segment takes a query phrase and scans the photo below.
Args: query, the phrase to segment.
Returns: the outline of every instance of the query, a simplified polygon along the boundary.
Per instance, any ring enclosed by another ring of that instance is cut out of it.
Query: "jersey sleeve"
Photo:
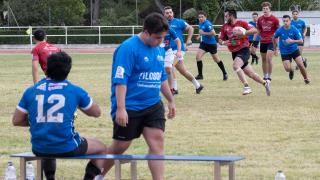
[[[280,35],[280,29],[277,29],[275,33],[274,34],[274,38],[278,38]]]
[[[302,36],[298,29],[294,29],[294,38],[295,40],[299,40],[302,39]]]
[[[251,29],[252,27],[253,26],[249,26],[249,25],[246,21],[242,21],[242,27],[247,30]]]
[[[302,21],[302,28],[305,29],[306,28],[306,24],[305,21]]]
[[[27,99],[28,95],[27,94],[28,90],[26,90],[23,94],[16,108],[22,112],[26,113],[27,115],[28,113],[28,109],[27,111],[28,106],[28,102]]]
[[[32,57],[32,61],[38,61],[39,59],[38,51],[35,47],[34,49],[32,49],[31,53]]]
[[[114,84],[127,84],[128,78],[131,75],[134,64],[134,54],[132,49],[133,48],[128,45],[130,44],[124,44],[124,45],[119,47],[115,53],[113,59],[113,75],[112,80]]]
[[[188,23],[186,21],[182,20],[180,20],[179,23],[180,28],[184,30],[185,30],[188,25]]]
[[[260,17],[257,22],[256,25],[256,27],[260,32],[262,28],[261,26],[260,19],[262,17]]]
[[[280,25],[280,22],[278,18],[274,17],[275,27],[276,30],[279,29]]]
[[[79,105],[78,103],[79,108],[83,109],[81,110],[86,110],[90,109],[93,103],[93,100],[92,99],[87,92],[83,89],[79,87],[78,92],[77,92],[79,96]]]

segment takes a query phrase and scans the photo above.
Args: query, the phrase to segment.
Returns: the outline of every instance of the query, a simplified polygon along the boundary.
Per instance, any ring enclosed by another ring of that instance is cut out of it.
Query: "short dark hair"
[[[155,13],[155,12],[150,14],[145,18],[143,26],[143,31],[147,31],[150,34],[160,33],[161,32],[168,31],[169,27],[169,25],[167,21],[164,17],[164,16],[159,13]]]
[[[170,6],[166,6],[165,5],[164,10],[171,9],[173,8]]]
[[[257,12],[253,12],[252,15],[256,15],[259,16]]]
[[[270,2],[264,1],[266,2],[264,2],[260,5],[263,7],[269,7],[271,9],[272,6]]]
[[[236,10],[232,9],[226,9],[225,12],[228,12],[229,16],[231,15],[232,16],[235,18],[237,18],[237,14]]]
[[[207,13],[204,11],[198,11],[198,15],[205,15],[203,16],[207,17]]]
[[[45,31],[42,29],[38,29],[33,33],[35,40],[42,41],[45,39],[46,35]]]
[[[292,18],[288,15],[283,15],[283,18],[287,18],[291,19]]]
[[[292,14],[295,12],[299,13],[300,12],[296,9],[294,9],[293,11],[292,9]]]
[[[72,65],[72,60],[70,56],[67,53],[63,52],[58,52],[50,55],[47,59],[47,68],[46,73],[47,77],[51,78],[51,79],[59,81],[64,80],[66,79],[71,69]]]

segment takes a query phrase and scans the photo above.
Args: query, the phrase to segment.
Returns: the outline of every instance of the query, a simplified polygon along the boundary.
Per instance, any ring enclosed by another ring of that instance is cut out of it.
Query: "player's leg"
[[[271,93],[270,88],[270,81],[268,80],[264,80],[253,70],[252,66],[248,64],[247,66],[243,68],[244,71],[246,75],[255,81],[263,85],[265,88],[267,96],[270,96]]]
[[[268,76],[267,79],[271,81],[271,76],[273,67],[273,63],[272,61],[274,54],[274,50],[273,45],[274,44],[270,43],[268,44],[268,48],[266,56],[267,68],[267,72]]]
[[[260,51],[262,63],[263,79],[267,80],[265,79],[267,79],[269,75],[268,74],[268,70],[267,55],[267,44],[263,44],[263,42],[260,46]]]
[[[170,49],[166,51],[165,59],[165,63],[164,63],[165,68],[168,78],[168,83],[171,90],[173,93],[173,79],[172,66],[174,59],[174,55],[172,50]]]
[[[228,78],[227,71],[226,73],[225,67],[223,63],[223,62],[218,55],[217,50],[217,45],[215,44],[211,45],[208,45],[208,49],[211,55],[213,60],[216,62],[223,74],[223,79],[225,82]]]
[[[42,159],[41,161],[41,165],[43,169],[43,171],[47,180],[53,180],[55,179],[56,165],[56,159]]]
[[[241,68],[244,64],[241,58],[239,57],[235,57],[233,63],[233,69],[236,73],[239,79],[243,85],[244,86],[243,91],[243,93],[241,94],[246,95],[252,93],[252,91],[246,79],[244,72]]]
[[[202,59],[204,55],[206,52],[205,50],[201,49],[201,47],[202,49],[201,44],[197,52],[196,57],[197,64],[198,74],[195,78],[198,80],[204,79],[203,78],[203,66]]]
[[[302,57],[300,56],[298,56],[294,59],[300,70],[300,72],[302,75],[306,84],[309,84],[310,82],[310,81],[308,77],[306,69],[303,63]]]

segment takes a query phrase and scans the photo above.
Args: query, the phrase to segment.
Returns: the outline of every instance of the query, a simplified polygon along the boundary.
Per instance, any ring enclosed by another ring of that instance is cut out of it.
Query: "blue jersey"
[[[213,26],[212,23],[208,20],[204,21],[203,23],[199,23],[199,30],[201,29],[202,31],[207,32],[211,32],[213,30]],[[201,42],[208,44],[215,44],[217,43],[215,37],[216,36],[201,35]]]
[[[111,114],[114,119],[117,108],[117,105],[115,93],[115,89],[116,85],[126,85],[127,90],[125,100],[126,109],[129,110],[139,111],[147,108],[157,103],[161,100],[160,93],[161,83],[166,80],[167,76],[164,67],[164,59],[165,53],[164,49],[159,46],[153,47],[144,44],[138,36],[133,36],[120,45],[116,50],[113,57],[111,84]]]
[[[251,25],[251,26],[256,28],[257,26],[255,21],[251,21],[250,20],[249,25]],[[253,39],[254,35],[248,35],[248,39],[249,41],[253,41]],[[260,41],[261,38],[259,34],[258,36],[257,34],[256,41]]]
[[[17,107],[17,108],[23,112],[28,113],[29,119],[31,138],[32,149],[37,152],[42,153],[51,154],[64,153],[72,151],[78,147],[80,142],[80,135],[74,130],[74,114],[77,108],[88,109],[92,106],[92,100],[86,91],[66,80],[62,81],[55,81],[48,79],[43,79],[26,90],[23,95]]]
[[[181,42],[181,50],[184,51],[185,51],[183,35],[183,33],[187,26],[187,24],[184,20],[180,19],[173,18],[171,21],[169,21],[170,28],[173,29],[176,33],[176,34],[179,38]],[[173,40],[172,41],[171,39],[170,46],[173,50],[177,50],[177,46]]]
[[[289,43],[291,44],[286,43],[286,40],[289,38],[295,40],[303,39],[302,38],[300,32],[293,26],[291,26],[289,30],[285,29],[283,26],[277,30],[274,35],[274,38],[279,38],[279,45],[280,53],[283,54],[290,54],[297,50],[298,50],[298,44],[296,43]]]
[[[306,27],[306,26],[305,22],[301,19],[297,19],[297,20],[292,19],[291,24],[293,26],[297,28],[301,34],[301,35],[304,40],[304,36],[303,31]]]
[[[176,40],[178,38],[174,30],[170,28],[167,32],[165,37],[164,40],[164,46],[165,50],[167,50],[171,48],[171,40],[172,40],[174,41],[172,42],[176,44],[174,40]]]

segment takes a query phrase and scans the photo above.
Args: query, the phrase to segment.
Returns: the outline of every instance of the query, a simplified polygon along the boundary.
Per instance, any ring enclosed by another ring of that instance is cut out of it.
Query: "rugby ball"
[[[246,31],[247,30],[242,27],[238,26],[237,26],[233,28],[233,34],[236,35],[241,35],[239,34],[245,35]]]

